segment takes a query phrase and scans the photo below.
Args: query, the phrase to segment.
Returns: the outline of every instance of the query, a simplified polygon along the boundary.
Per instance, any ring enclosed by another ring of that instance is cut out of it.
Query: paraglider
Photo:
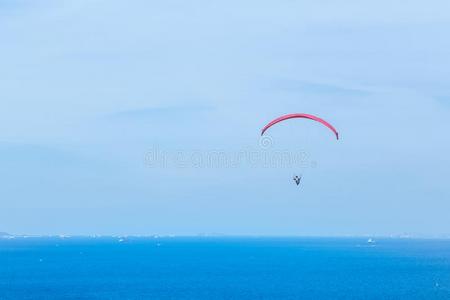
[[[335,135],[337,140],[338,138],[339,140],[339,135],[337,131],[331,124],[324,120],[316,116],[308,114],[300,113],[296,113],[292,114],[287,114],[275,119],[270,122],[262,129],[261,134],[262,135],[271,127],[276,124],[283,121],[294,118],[303,118],[313,120],[318,122],[324,125],[330,129]]]
[[[300,118],[309,119],[320,123],[325,126],[333,132],[337,140],[339,140],[339,134],[333,125],[332,125],[323,119],[316,116],[310,114],[298,113],[294,113],[292,114],[287,114],[279,117],[271,121],[266,125],[265,125],[261,131],[261,136],[271,127],[276,124],[284,121],[290,119],[296,118]],[[297,187],[300,183],[302,178],[302,175],[298,176],[294,175],[293,179]]]

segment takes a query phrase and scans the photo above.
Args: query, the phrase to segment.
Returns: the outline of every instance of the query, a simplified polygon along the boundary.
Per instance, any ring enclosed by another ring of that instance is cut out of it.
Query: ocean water
[[[0,239],[0,299],[316,299],[402,299],[413,300],[450,299],[450,240],[381,239],[370,245],[364,238],[228,238],[127,238],[121,242],[116,238],[32,238]]]

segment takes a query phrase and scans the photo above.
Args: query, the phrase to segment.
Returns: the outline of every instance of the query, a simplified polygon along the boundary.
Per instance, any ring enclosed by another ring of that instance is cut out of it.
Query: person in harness
[[[294,175],[293,179],[297,186],[299,185],[302,178],[301,174],[300,177],[296,175]]]

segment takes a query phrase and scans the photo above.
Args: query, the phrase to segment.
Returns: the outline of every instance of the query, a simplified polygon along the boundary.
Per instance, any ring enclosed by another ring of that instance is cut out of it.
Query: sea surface
[[[141,238],[56,238],[28,238],[0,239],[0,299],[316,299],[401,299],[414,300],[450,299],[450,240],[376,239],[374,243],[368,243],[366,238],[250,238],[212,237],[190,238],[151,237]]]

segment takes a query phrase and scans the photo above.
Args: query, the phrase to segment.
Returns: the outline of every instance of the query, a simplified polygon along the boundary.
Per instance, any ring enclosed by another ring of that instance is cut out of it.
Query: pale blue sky
[[[373,235],[408,234],[434,236],[450,234],[450,157],[449,129],[450,125],[450,2],[442,1],[263,1],[26,1],[1,0],[0,5],[0,172],[1,187],[0,231],[34,234],[195,234],[200,233],[294,235]],[[168,152],[201,153],[218,150],[231,154],[246,149],[258,149],[260,128],[273,117],[289,112],[304,112],[320,115],[335,125],[342,136],[337,143],[326,130],[308,121],[297,120],[271,130],[275,149],[304,149],[317,164],[316,168],[299,169],[258,168],[242,165],[233,168],[151,167],[146,163],[146,153],[155,148]],[[291,174],[302,171],[305,176],[301,189],[292,184]]]

